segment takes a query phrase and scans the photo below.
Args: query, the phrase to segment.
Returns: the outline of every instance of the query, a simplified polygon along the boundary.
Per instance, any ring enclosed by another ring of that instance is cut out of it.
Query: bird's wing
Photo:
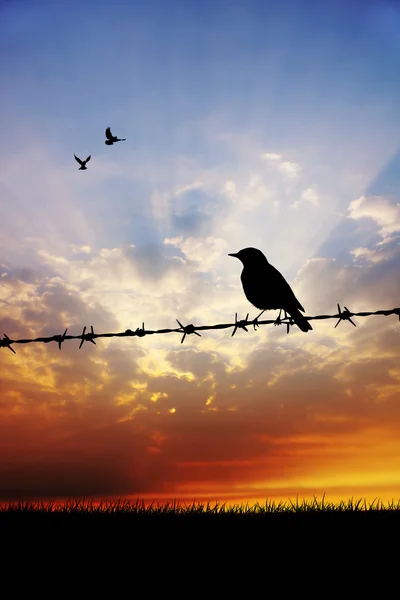
[[[111,141],[113,138],[113,136],[111,132],[110,127],[107,127],[105,133],[105,134],[107,138],[107,139]]]
[[[74,156],[77,162],[82,166],[83,166],[83,161],[80,159],[74,154]]]
[[[277,296],[289,307],[297,308],[303,312],[305,312],[304,309],[295,296],[292,289],[284,277],[276,268],[269,264],[270,269],[271,283]]]
[[[298,300],[295,296],[292,290],[293,296],[293,297],[295,300],[297,308],[303,312],[305,312],[305,310]]]
[[[91,158],[91,155],[89,155],[86,160],[85,163],[89,162]]]

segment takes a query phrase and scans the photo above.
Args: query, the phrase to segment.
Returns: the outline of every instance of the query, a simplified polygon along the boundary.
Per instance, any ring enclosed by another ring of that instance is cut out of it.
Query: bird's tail
[[[296,324],[303,332],[306,332],[313,329],[311,325],[307,320],[300,312],[296,307],[294,310],[288,311],[291,316],[293,320]]]

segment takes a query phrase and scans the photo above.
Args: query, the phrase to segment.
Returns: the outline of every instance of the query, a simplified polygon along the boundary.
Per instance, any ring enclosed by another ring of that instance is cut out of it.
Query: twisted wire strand
[[[0,342],[0,347],[7,348],[16,354],[15,350],[12,347],[13,344],[42,343],[57,342],[60,350],[64,341],[74,339],[81,339],[79,350],[85,342],[90,342],[96,344],[95,339],[99,338],[120,337],[143,337],[147,335],[154,335],[172,333],[182,333],[181,343],[183,343],[187,335],[194,334],[201,337],[200,331],[234,328],[231,336],[234,336],[238,329],[242,329],[248,331],[247,327],[253,325],[254,329],[261,325],[285,325],[289,334],[290,328],[294,323],[291,317],[285,314],[285,319],[280,319],[280,314],[277,319],[258,320],[263,312],[252,320],[248,321],[249,313],[246,318],[238,321],[236,312],[234,323],[195,326],[191,324],[185,326],[177,319],[178,328],[167,328],[156,330],[146,330],[144,324],[133,331],[129,329],[123,332],[115,333],[105,333],[95,334],[92,325],[89,332],[86,332],[86,325],[83,329],[82,334],[78,335],[67,335],[68,328],[66,328],[63,334],[57,334],[50,337],[39,337],[32,339],[22,339],[12,340],[5,333]],[[343,321],[348,321],[355,327],[352,317],[363,317],[375,315],[380,315],[387,316],[395,314],[400,318],[400,308],[394,308],[389,310],[367,311],[355,313],[351,311],[346,307],[342,310],[338,303],[338,313],[333,315],[305,316],[306,321],[332,319],[337,319],[336,327]]]

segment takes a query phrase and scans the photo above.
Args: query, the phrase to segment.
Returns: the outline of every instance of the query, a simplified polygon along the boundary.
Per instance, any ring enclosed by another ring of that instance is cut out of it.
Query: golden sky
[[[68,497],[73,496],[107,497],[206,498],[243,501],[327,494],[327,498],[354,496],[392,498],[398,494],[400,443],[398,439],[400,378],[398,337],[399,319],[395,316],[356,318],[357,329],[345,322],[334,330],[334,321],[316,322],[310,333],[265,326],[247,333],[239,330],[232,339],[228,330],[187,337],[182,346],[179,334],[126,338],[97,339],[96,347],[86,342],[78,351],[78,341],[66,341],[59,352],[56,343],[15,345],[17,356],[3,348],[1,356],[1,450],[0,467],[2,496]],[[16,279],[3,277],[13,306],[1,323],[11,337],[18,328],[19,337],[31,337],[34,331],[62,331],[68,305],[75,311],[75,321],[94,322],[94,315],[80,298],[60,285],[47,282],[49,288],[39,299],[36,286],[44,282],[27,281],[27,273]],[[101,319],[96,329],[119,331],[124,330],[97,307]],[[75,324],[69,333],[81,333]],[[310,278],[315,267],[308,266]]]

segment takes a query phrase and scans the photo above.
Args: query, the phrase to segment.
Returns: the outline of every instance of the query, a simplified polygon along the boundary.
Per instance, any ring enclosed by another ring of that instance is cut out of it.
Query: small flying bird
[[[257,318],[258,319],[265,310],[279,310],[289,314],[298,327],[304,332],[306,332],[313,329],[307,320],[299,311],[304,312],[304,309],[295,296],[290,286],[280,272],[270,264],[265,256],[259,249],[249,247],[241,250],[237,253],[233,253],[228,255],[238,258],[243,264],[243,269],[241,275],[241,279],[245,295],[249,302],[263,312]],[[275,324],[280,324],[280,314]]]
[[[126,139],[124,138],[118,138],[117,136],[113,136],[111,132],[110,127],[107,127],[105,133],[107,139],[105,142],[106,145],[112,145],[116,142],[122,141],[126,141]]]
[[[81,165],[79,169],[80,170],[87,170],[86,163],[90,161],[91,157],[91,155],[88,156],[87,159],[82,161],[83,160],[79,159],[74,153],[74,156],[77,162]]]

